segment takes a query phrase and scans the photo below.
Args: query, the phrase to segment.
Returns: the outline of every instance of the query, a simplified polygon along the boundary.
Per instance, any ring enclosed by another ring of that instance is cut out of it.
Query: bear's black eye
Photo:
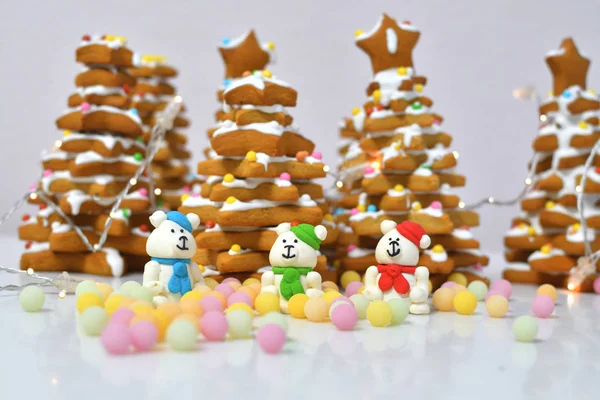
[[[390,236],[389,241],[392,241],[392,238]]]
[[[175,233],[175,230],[173,229],[170,230],[172,231],[170,232]]]
[[[183,233],[184,232],[183,229],[180,229],[180,233]]]
[[[286,243],[286,239],[281,240],[284,242],[282,243]]]
[[[295,238],[294,243],[298,243],[298,240],[296,239]]]

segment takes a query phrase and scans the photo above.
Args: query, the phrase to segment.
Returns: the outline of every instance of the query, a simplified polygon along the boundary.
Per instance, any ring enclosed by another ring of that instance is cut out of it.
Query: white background
[[[383,10],[400,21],[407,18],[423,32],[414,55],[417,71],[430,79],[425,93],[435,101],[434,109],[445,117],[444,128],[455,137],[454,148],[460,152],[459,171],[467,176],[467,187],[461,193],[467,203],[488,195],[503,199],[520,191],[526,173],[526,164],[532,153],[530,144],[536,133],[537,116],[534,104],[512,99],[513,88],[534,83],[544,94],[550,87],[550,76],[543,59],[547,51],[558,47],[562,38],[571,35],[591,59],[600,60],[600,25],[597,18],[600,6],[598,1],[382,1],[285,1],[275,0],[215,1],[113,0],[91,1],[2,1],[0,19],[2,60],[0,64],[2,119],[0,162],[2,189],[0,211],[4,212],[40,174],[39,154],[61,136],[54,126],[54,120],[64,109],[79,67],[74,61],[74,51],[84,33],[101,33],[127,36],[133,51],[165,55],[182,73],[177,83],[188,106],[193,125],[189,134],[195,162],[206,144],[205,128],[213,123],[213,113],[217,107],[215,91],[222,79],[224,69],[216,48],[222,37],[236,37],[250,27],[256,28],[260,42],[275,41],[279,60],[272,68],[276,75],[294,85],[299,93],[299,105],[292,112],[303,133],[315,141],[329,163],[334,164],[338,121],[365,100],[364,90],[371,75],[369,59],[353,43],[355,29],[370,30]],[[482,227],[476,232],[486,252],[498,252],[502,246],[502,236],[518,208],[503,209],[488,207],[482,211]],[[600,80],[600,69],[593,62],[588,81],[591,87]],[[2,228],[2,234],[14,234],[18,221],[18,217]]]

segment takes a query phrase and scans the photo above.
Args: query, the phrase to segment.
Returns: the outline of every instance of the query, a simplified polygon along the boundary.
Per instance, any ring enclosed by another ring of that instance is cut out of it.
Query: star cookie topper
[[[376,26],[369,32],[365,33],[359,30],[355,32],[355,38],[357,46],[363,50],[371,59],[373,72],[377,73],[383,70],[401,67],[413,67],[412,52],[420,36],[420,32],[408,21],[404,21],[399,25],[395,20],[384,13],[381,17]]]
[[[272,58],[272,53],[275,47],[273,42],[268,42],[262,46],[258,41],[254,30],[250,30],[237,38],[232,39],[224,38],[219,46],[219,52],[220,52],[226,67],[226,78],[238,78],[242,77],[245,71],[263,70]]]
[[[546,58],[546,62],[553,76],[553,93],[559,95],[565,90],[574,85],[579,85],[582,89],[586,89],[586,82],[587,72],[590,64],[590,60],[582,55],[577,48],[572,38],[568,37],[562,41],[559,49],[548,53]]]

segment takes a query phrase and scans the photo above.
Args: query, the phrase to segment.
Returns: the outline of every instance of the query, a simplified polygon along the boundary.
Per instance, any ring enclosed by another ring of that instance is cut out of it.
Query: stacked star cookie
[[[175,119],[173,130],[168,131],[165,135],[165,139],[154,158],[151,165],[156,186],[154,190],[160,206],[164,201],[164,206],[169,209],[177,209],[181,204],[181,197],[189,195],[191,182],[189,178],[189,167],[187,163],[192,154],[186,149],[187,136],[179,130],[188,127],[189,123],[183,109]],[[129,73],[136,78],[137,82],[132,93],[132,104],[139,112],[145,127],[145,139],[149,139],[152,128],[161,112],[176,94],[176,89],[169,80],[177,76],[177,70],[167,64],[165,57],[153,55],[136,55],[134,57],[134,67],[129,69]]]
[[[270,268],[269,252],[277,237],[275,228],[279,223],[295,221],[299,223],[320,224],[326,211],[322,186],[313,180],[326,176],[319,152],[314,151],[314,143],[300,133],[287,109],[296,105],[297,93],[288,83],[275,78],[269,70],[263,69],[270,58],[269,46],[259,46],[254,33],[250,32],[236,39],[224,41],[220,48],[226,67],[226,82],[219,96],[223,101],[223,109],[216,114],[219,126],[209,130],[210,148],[206,151],[208,159],[198,164],[198,174],[206,177],[200,195],[191,196],[185,200],[179,210],[184,213],[198,213],[206,228],[196,236],[198,250],[194,261],[204,266],[204,275],[220,280],[230,276],[241,278],[259,275]],[[326,271],[326,257],[320,256],[316,271]],[[330,240],[336,239],[332,233]]]
[[[539,159],[530,190],[521,202],[522,214],[513,220],[513,226],[505,235],[506,259],[510,262],[527,262],[527,266],[523,269],[516,263],[504,272],[504,277],[514,282],[541,284],[549,283],[566,288],[568,272],[577,264],[578,258],[584,254],[584,229],[580,224],[580,218],[577,206],[577,199],[583,191],[584,216],[587,227],[587,238],[591,244],[592,251],[600,250],[600,239],[596,236],[600,225],[600,159],[596,156],[586,178],[586,183],[582,188],[580,184],[584,171],[584,164],[594,146],[600,138],[600,99],[594,91],[586,89],[586,78],[590,61],[580,53],[572,39],[568,38],[561,43],[560,48],[547,54],[546,61],[553,76],[553,89],[539,107],[540,123],[538,134],[533,143],[533,147]],[[592,276],[582,286],[582,290],[591,290]]]
[[[124,38],[110,35],[96,36],[85,35],[76,52],[76,60],[85,66],[75,79],[77,90],[68,100],[68,109],[57,119],[56,125],[64,134],[52,150],[43,154],[42,161],[44,171],[37,188],[50,198],[70,217],[92,244],[96,244],[105,227],[109,213],[118,196],[141,165],[146,153],[146,147],[143,137],[142,121],[136,109],[131,107],[130,88],[136,87],[136,79],[126,71],[133,63],[133,53],[128,49]],[[140,270],[147,260],[145,246],[148,230],[148,211],[151,204],[148,194],[148,179],[142,176],[123,200],[118,211],[114,213],[105,247],[100,251],[92,253],[69,224],[40,198],[32,193],[31,202],[39,205],[39,212],[34,216],[25,215],[19,231],[20,238],[27,241],[20,268],[25,269],[60,271],[64,270],[118,276],[128,270]]]
[[[419,264],[429,268],[433,287],[440,285],[452,271],[464,272],[469,280],[478,279],[478,271],[488,263],[488,258],[479,252],[479,243],[469,230],[479,224],[479,217],[475,212],[459,209],[464,205],[452,191],[453,187],[465,186],[465,177],[456,173],[457,153],[451,150],[452,137],[441,129],[443,118],[432,110],[432,100],[423,93],[428,79],[416,74],[412,59],[412,51],[421,33],[408,21],[397,24],[395,20],[384,14],[374,28],[368,33],[356,31],[356,45],[370,56],[374,77],[367,89],[368,98],[362,107],[353,109],[352,116],[343,122],[340,131],[341,140],[339,152],[342,158],[336,190],[330,197],[336,205],[335,218],[340,232],[338,253],[343,269],[363,272],[371,265],[377,265],[374,249],[381,236],[380,223],[388,218],[398,223],[407,220],[420,223],[432,239],[432,248],[423,252]]]

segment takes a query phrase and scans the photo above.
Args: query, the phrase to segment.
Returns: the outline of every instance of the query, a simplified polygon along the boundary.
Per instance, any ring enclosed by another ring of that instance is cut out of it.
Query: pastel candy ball
[[[121,308],[123,303],[124,303],[125,296],[121,294],[117,293],[111,293],[106,300],[104,304],[104,308],[107,312],[110,317],[117,309]]]
[[[101,335],[101,341],[105,349],[108,353],[117,355],[127,353],[132,344],[132,340],[129,328],[127,325],[121,324],[114,324],[110,323],[103,331]]]
[[[215,279],[211,278],[205,278],[204,281],[206,285],[212,289],[214,289],[218,284],[218,283]]]
[[[249,336],[252,329],[252,319],[246,311],[240,309],[236,310],[233,310],[227,313],[226,317],[228,325],[228,331],[231,338],[244,338]]]
[[[501,295],[497,294],[489,297],[486,301],[485,306],[486,304],[486,309],[489,315],[494,318],[503,318],[507,314],[509,305],[507,299]]]
[[[457,285],[452,286],[451,289],[452,290],[456,293],[458,293],[462,291],[467,291],[467,288],[464,286],[460,284],[455,284]]]
[[[40,311],[44,304],[46,298],[45,294],[41,288],[37,286],[28,286],[21,291],[19,295],[19,302],[23,310],[27,312],[36,312]]]
[[[353,281],[349,283],[346,287],[345,292],[346,296],[350,297],[355,294],[359,292],[357,291],[363,286],[364,286],[360,280],[358,281]]]
[[[331,291],[324,293],[321,297],[322,299],[326,301],[328,308],[330,307],[334,299],[339,298],[337,297],[342,297],[344,296],[340,293],[336,291]]]
[[[79,322],[82,328],[84,333],[89,336],[99,336],[108,324],[109,318],[106,310],[101,307],[93,306],[88,308],[83,312],[79,318]]]
[[[480,301],[484,300],[486,296],[488,291],[488,287],[487,286],[484,282],[476,280],[474,280],[467,286],[467,290],[474,294],[477,300]]]
[[[391,322],[392,316],[392,310],[389,304],[384,301],[375,301],[370,303],[367,309],[367,319],[373,326],[378,327],[382,327],[386,326]]]
[[[593,288],[595,293],[600,294],[600,277],[598,277],[594,280],[593,284]]]
[[[256,283],[260,284],[260,280],[259,280],[256,278],[248,278],[243,282],[243,286],[249,286],[255,283]]]
[[[195,325],[191,322],[184,319],[177,319],[171,323],[167,329],[166,336],[166,340],[170,347],[178,351],[190,351],[196,347],[197,331]]]
[[[322,153],[319,151],[313,151],[312,155],[311,156],[316,159],[319,160],[323,159],[322,158]]]
[[[516,340],[522,342],[532,342],[536,338],[538,331],[538,325],[536,320],[534,317],[523,315],[516,318],[513,324],[512,329],[513,334]]]
[[[221,293],[227,298],[235,292],[235,289],[231,286],[226,283],[221,283],[214,288],[214,290]]]
[[[78,297],[82,294],[88,292],[94,292],[100,295],[101,294],[98,290],[95,282],[94,282],[90,280],[82,280],[76,287],[75,293],[76,297]]]
[[[537,295],[532,302],[532,311],[535,316],[539,318],[547,318],[551,316],[554,309],[554,303],[553,299],[546,295],[542,294],[543,295]]]
[[[448,312],[453,310],[453,306],[454,298],[456,294],[452,288],[442,287],[434,292],[432,299],[434,307],[438,310],[444,312]]]
[[[340,303],[336,303],[335,307],[331,313],[331,320],[337,329],[344,331],[351,330],[355,325],[358,320],[358,315],[353,305],[354,304]]]
[[[86,309],[92,306],[97,306],[102,307],[103,303],[100,295],[96,293],[92,292],[83,293],[77,300],[76,305],[77,311],[81,314]]]
[[[393,325],[397,325],[403,323],[406,319],[409,313],[409,303],[406,299],[397,298],[395,299],[391,299],[387,302],[391,308],[392,312],[392,316],[391,323]]]
[[[334,289],[334,290],[339,292],[340,290],[338,286],[335,282],[331,281],[326,281],[322,282],[322,287],[323,289],[328,288]]]
[[[141,286],[139,286],[131,289],[130,294],[131,292],[131,297],[150,303],[154,302],[153,301],[153,296],[149,289],[145,287]]]
[[[227,301],[227,305],[230,306],[236,303],[244,303],[248,305],[248,306],[252,306],[252,300],[249,295],[243,292],[235,292],[228,297]]]
[[[258,323],[258,327],[261,327],[267,324],[276,324],[282,327],[287,334],[289,327],[287,318],[283,314],[279,312],[270,312],[259,319]]]
[[[450,274],[448,278],[448,281],[457,283],[458,284],[465,286],[468,284],[468,280],[464,274],[457,272],[453,272],[455,273]]]
[[[200,318],[193,314],[186,313],[182,313],[175,318],[175,320],[184,320],[189,322],[192,323],[197,333],[201,332],[200,331]]]
[[[110,285],[106,283],[96,283],[96,288],[101,296],[102,299],[104,303],[105,303],[108,298],[114,291],[113,287]]]
[[[130,331],[132,343],[135,349],[139,351],[147,351],[153,348],[157,342],[158,338],[158,331],[157,327],[153,324],[147,321],[140,321],[135,323],[131,326]]]
[[[309,298],[304,307],[304,312],[308,320],[312,322],[322,322],[326,320],[328,316],[329,305],[323,298],[315,297],[313,298]]]
[[[496,289],[490,289],[487,293],[485,297],[485,301],[487,301],[491,296],[498,295],[502,296],[506,298],[505,294],[501,291]]]
[[[182,299],[180,302],[180,308],[182,313],[187,313],[196,315],[199,319],[204,313],[204,311],[199,300],[191,299]]]
[[[222,282],[223,283],[233,282],[237,282],[237,283],[241,284],[240,280],[236,278],[232,277],[227,277],[229,278],[225,278]]]
[[[267,292],[263,292],[258,295],[255,300],[255,309],[261,316],[270,312],[280,312],[280,303],[279,296],[273,293]]]
[[[203,295],[203,293],[207,293],[209,292],[205,292],[193,290],[186,293],[181,297],[180,302],[186,300],[194,300],[198,301],[202,299]]]
[[[254,317],[254,310],[249,306],[245,303],[235,303],[227,308],[226,313],[227,315],[231,312],[239,310],[246,312],[251,319],[255,318]]]
[[[133,303],[128,307],[132,310],[133,310],[136,315],[141,314],[148,313],[152,313],[154,309],[154,308],[151,303],[145,301],[139,300]]]
[[[220,312],[215,311],[211,311],[206,313],[200,320],[200,326],[201,332],[207,340],[212,341],[220,341],[224,339],[228,331],[228,325],[226,317]]]
[[[359,273],[355,271],[346,271],[344,272],[343,272],[340,278],[340,282],[342,287],[346,289],[351,282],[356,282],[354,281],[360,282],[361,278]]]
[[[128,308],[120,308],[113,313],[110,320],[110,324],[121,324],[129,327],[130,322],[135,316],[135,312]]]
[[[121,285],[120,289],[119,289],[121,293],[127,296],[133,297],[132,294],[132,289],[142,286],[137,282],[135,281],[126,281]]]
[[[288,303],[288,310],[290,314],[293,318],[301,319],[306,318],[306,313],[305,315],[304,309],[305,305],[309,298],[306,294],[300,294],[293,295],[290,299]]]
[[[367,317],[367,310],[369,306],[370,303],[367,297],[361,294],[358,293],[351,296],[350,299],[353,303],[359,319],[366,319]]]
[[[242,285],[239,281],[229,281],[225,283],[230,286],[236,291],[243,286]]]
[[[509,299],[512,293],[512,284],[508,281],[504,279],[503,279],[493,282],[490,288],[491,289],[497,290],[503,293],[506,298]]]
[[[208,296],[203,297],[199,302],[202,308],[202,309],[205,313],[213,311],[223,312],[223,306],[220,300],[217,298],[213,296],[208,295]]]
[[[536,292],[536,295],[545,295],[549,297],[555,302],[556,302],[557,298],[557,292],[556,288],[552,285],[548,284],[544,284],[540,286],[539,286]],[[600,286],[600,281],[599,284]]]
[[[225,308],[227,303],[227,299],[225,295],[218,291],[214,290],[210,292],[205,295],[214,297],[220,301],[221,303],[222,309],[224,309]]]
[[[259,329],[257,335],[257,340],[262,350],[269,354],[274,354],[278,353],[282,349],[285,344],[286,340],[286,334],[284,330],[279,325],[275,324],[266,324]]]
[[[176,316],[182,313],[181,305],[175,302],[166,302],[157,306],[157,307],[156,311],[160,311],[162,313],[167,317],[168,317],[169,321],[173,320]]]
[[[475,310],[477,306],[477,300],[474,294],[469,291],[462,291],[457,293],[453,301],[453,305],[457,313],[464,315],[468,315],[472,314]]]

